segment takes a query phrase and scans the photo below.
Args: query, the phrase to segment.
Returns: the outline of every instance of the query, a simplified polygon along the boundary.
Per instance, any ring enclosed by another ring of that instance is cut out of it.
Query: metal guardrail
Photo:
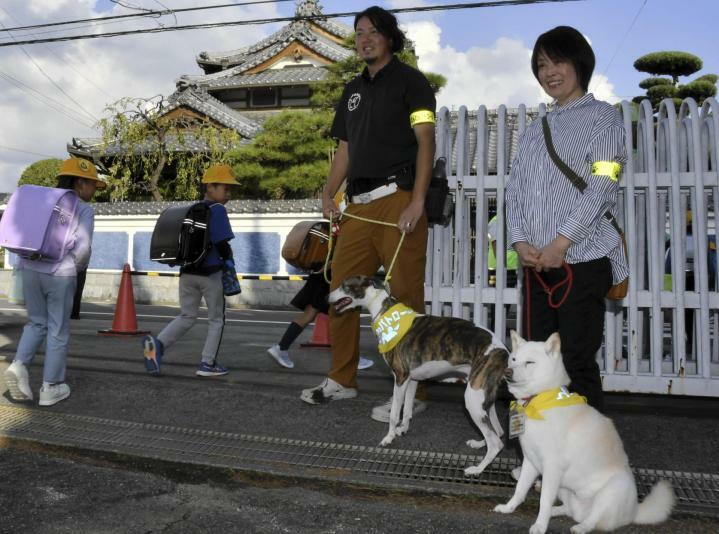
[[[397,484],[420,483],[425,490],[457,489],[485,486],[510,488],[515,484],[509,472],[519,464],[516,459],[498,458],[478,477],[464,476],[464,468],[479,463],[482,457],[462,454],[384,448],[259,436],[112,420],[79,415],[61,414],[13,406],[0,406],[0,436],[86,450],[117,453],[166,461],[227,468],[277,471],[284,468],[302,468],[321,473],[323,477],[341,481],[347,481],[347,473],[364,476],[366,480],[379,479]],[[634,469],[639,493],[642,498],[657,480],[661,478],[670,480],[678,499],[677,512],[695,514],[719,516],[719,475],[643,469]]]

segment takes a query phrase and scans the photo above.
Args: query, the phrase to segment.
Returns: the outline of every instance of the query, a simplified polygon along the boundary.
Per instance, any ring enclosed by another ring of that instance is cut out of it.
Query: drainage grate
[[[117,452],[147,458],[238,469],[264,467],[274,471],[298,468],[320,470],[325,477],[346,480],[347,474],[381,478],[395,483],[420,483],[427,489],[451,486],[459,490],[463,487],[480,485],[510,487],[514,485],[509,472],[518,465],[516,459],[498,458],[478,477],[466,477],[463,472],[466,467],[478,464],[482,456],[422,451],[403,450],[208,431],[159,425],[137,423],[66,414],[57,414],[12,406],[0,406],[0,436],[107,452]],[[670,481],[678,498],[677,512],[719,515],[719,475],[643,469],[634,469],[640,496],[645,495],[656,481],[663,478]]]

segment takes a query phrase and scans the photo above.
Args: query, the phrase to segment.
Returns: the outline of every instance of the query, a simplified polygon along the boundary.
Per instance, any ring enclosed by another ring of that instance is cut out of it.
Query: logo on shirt
[[[358,93],[354,93],[349,97],[348,102],[348,111],[352,111],[356,110],[359,106],[361,99],[361,95]]]

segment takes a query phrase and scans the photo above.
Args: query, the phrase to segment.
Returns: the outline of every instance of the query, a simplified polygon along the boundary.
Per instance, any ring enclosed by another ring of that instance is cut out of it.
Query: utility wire
[[[78,116],[75,110],[66,106],[62,103],[58,102],[29,86],[21,81],[6,73],[0,71],[0,78],[15,86],[46,105],[69,118],[88,128],[92,128],[93,124],[88,122],[84,117]]]
[[[68,93],[51,77],[44,70],[27,51],[24,46],[20,46],[21,50],[43,76],[64,95],[82,111],[86,115],[93,120],[93,122],[99,121],[96,117],[78,102]],[[14,41],[15,37],[10,34]],[[4,27],[1,22],[0,26]]]
[[[606,67],[602,73],[603,78],[597,86],[593,88],[593,92],[597,92],[600,87],[605,83],[607,73],[627,37],[634,26],[640,14],[647,3],[648,0],[644,0],[643,2],[623,36],[619,42]]]
[[[126,31],[66,36],[13,42],[0,42],[0,47],[19,45],[115,37],[128,35],[202,29],[236,26],[255,25],[303,20],[309,21],[321,19],[346,17],[354,16],[359,12],[341,12],[336,13],[296,17],[297,16],[246,20],[167,27],[143,29]],[[583,1],[585,0],[496,0],[494,1],[414,7],[392,9],[387,11],[395,13],[422,12],[508,6],[513,5],[522,5],[546,3],[557,3]]]
[[[23,26],[1,30],[0,31],[16,31],[57,26],[75,24],[89,22],[98,22],[117,19],[122,19],[144,17],[156,17],[184,12],[226,8],[233,7],[241,7],[249,5],[290,2],[296,0],[254,0],[252,1],[231,3],[198,7],[174,9],[167,9],[159,11],[148,11],[145,13],[136,13],[93,18],[80,19],[33,25]]]
[[[50,155],[42,153],[39,153],[22,149],[7,146],[3,145],[0,145],[0,150],[6,150],[24,153],[49,158],[61,159],[63,158],[56,155]]]

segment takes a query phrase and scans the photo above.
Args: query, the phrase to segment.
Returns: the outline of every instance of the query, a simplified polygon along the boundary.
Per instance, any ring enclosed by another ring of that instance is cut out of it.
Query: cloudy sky
[[[404,14],[398,18],[415,43],[422,69],[443,74],[450,80],[438,97],[438,104],[449,108],[527,104],[534,105],[546,99],[530,72],[529,55],[538,34],[560,24],[575,26],[588,37],[598,57],[591,91],[604,100],[630,99],[640,91],[636,84],[648,75],[634,71],[632,64],[639,55],[658,50],[683,50],[699,55],[705,61],[702,73],[719,73],[719,55],[716,51],[715,24],[719,11],[718,0],[582,0],[557,3]],[[228,50],[252,44],[281,26],[268,24],[16,46],[0,46],[0,192],[12,191],[22,171],[32,162],[48,157],[67,158],[66,145],[73,137],[96,137],[93,125],[102,115],[107,104],[123,97],[147,97],[171,94],[178,75],[201,73],[194,59],[201,50]],[[4,28],[133,13],[139,9],[181,8],[233,3],[225,0],[3,0],[0,4],[0,28]],[[0,33],[0,45],[33,38],[192,24],[290,16],[294,11],[294,0],[241,6],[251,0],[237,0],[234,7],[166,16],[159,19],[140,19],[78,24],[74,30],[58,27]],[[373,2],[387,8],[458,3],[470,0],[321,0],[326,14],[360,10]]]

